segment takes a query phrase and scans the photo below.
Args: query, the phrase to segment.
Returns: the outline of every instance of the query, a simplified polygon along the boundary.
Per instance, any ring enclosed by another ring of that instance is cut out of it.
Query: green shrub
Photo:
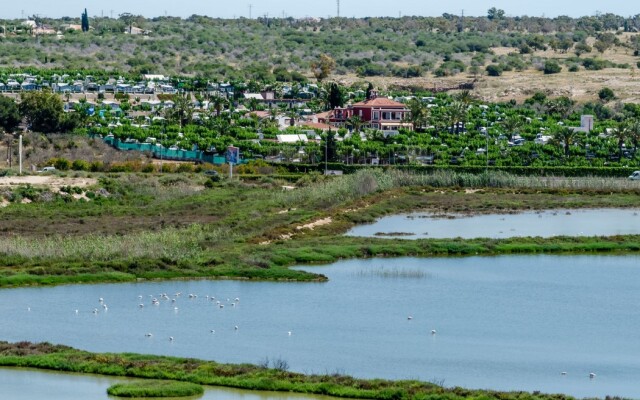
[[[489,76],[498,76],[502,75],[503,69],[499,64],[491,64],[486,67],[486,71]]]
[[[544,74],[555,74],[561,72],[562,68],[561,67],[556,61],[552,60],[549,60],[545,62],[543,72],[544,70]]]
[[[74,160],[71,166],[71,169],[75,171],[87,171],[90,169],[90,165],[87,161],[81,160]]]
[[[609,87],[604,87],[598,92],[598,96],[600,100],[604,102],[608,102],[614,99],[615,99],[615,95],[612,89],[608,88]]]

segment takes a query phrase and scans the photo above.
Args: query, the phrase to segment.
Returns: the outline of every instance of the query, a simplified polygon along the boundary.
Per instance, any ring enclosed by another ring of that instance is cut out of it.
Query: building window
[[[378,120],[379,118],[379,112],[377,111],[373,113],[373,120]]]

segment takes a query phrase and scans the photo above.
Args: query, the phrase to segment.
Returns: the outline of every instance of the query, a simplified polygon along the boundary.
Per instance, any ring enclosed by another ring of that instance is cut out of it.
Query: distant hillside
[[[102,69],[132,73],[150,73],[199,76],[214,80],[252,79],[258,81],[312,79],[311,66],[325,53],[335,60],[334,74],[342,76],[414,78],[436,76],[454,76],[463,72],[474,75],[484,75],[489,64],[500,64],[504,70],[523,70],[540,68],[541,58],[563,57],[567,69],[573,65],[584,69],[580,57],[598,57],[615,48],[637,57],[640,45],[637,32],[640,28],[640,15],[629,18],[608,14],[578,18],[505,17],[500,9],[485,16],[467,18],[445,13],[442,17],[294,19],[271,18],[224,20],[195,15],[187,19],[168,17],[150,19],[127,15],[117,18],[90,18],[89,32],[79,31],[80,19],[36,19],[27,23],[15,20],[0,20],[5,32],[0,37],[0,64],[6,66],[76,69]],[[494,48],[509,48],[512,52],[496,54]],[[621,67],[636,67],[632,63]]]

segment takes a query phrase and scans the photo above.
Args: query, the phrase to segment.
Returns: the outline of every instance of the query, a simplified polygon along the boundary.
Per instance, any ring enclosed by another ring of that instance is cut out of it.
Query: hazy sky
[[[212,0],[113,0],[106,1],[84,0],[25,0],[19,1],[3,0],[0,9],[0,18],[5,19],[37,14],[48,17],[79,16],[86,7],[90,16],[116,16],[121,13],[128,12],[149,17],[166,15],[186,17],[195,14],[224,18],[249,17],[249,5],[252,4],[252,18],[260,15],[301,17],[310,16],[320,17],[335,16],[337,12],[337,0],[234,0],[230,1]],[[493,6],[505,10],[507,15],[521,15],[553,17],[560,15],[578,16],[593,15],[597,12],[610,13],[626,16],[640,14],[640,4],[632,0],[552,0],[518,1],[494,0],[490,1],[474,0],[341,0],[341,16],[350,17],[414,15],[427,16],[439,16],[445,13],[459,14],[463,9],[465,14],[475,16],[486,15],[486,11]]]

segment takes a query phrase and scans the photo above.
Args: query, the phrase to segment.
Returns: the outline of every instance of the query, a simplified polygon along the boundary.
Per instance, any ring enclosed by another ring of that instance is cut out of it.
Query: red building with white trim
[[[377,93],[372,91],[369,99],[343,108],[336,108],[330,113],[329,118],[331,125],[340,127],[348,125],[351,117],[357,116],[361,119],[363,126],[384,131],[389,130],[397,130],[401,128],[412,130],[414,125],[407,121],[411,111],[402,103],[391,100],[387,98],[377,96]]]

